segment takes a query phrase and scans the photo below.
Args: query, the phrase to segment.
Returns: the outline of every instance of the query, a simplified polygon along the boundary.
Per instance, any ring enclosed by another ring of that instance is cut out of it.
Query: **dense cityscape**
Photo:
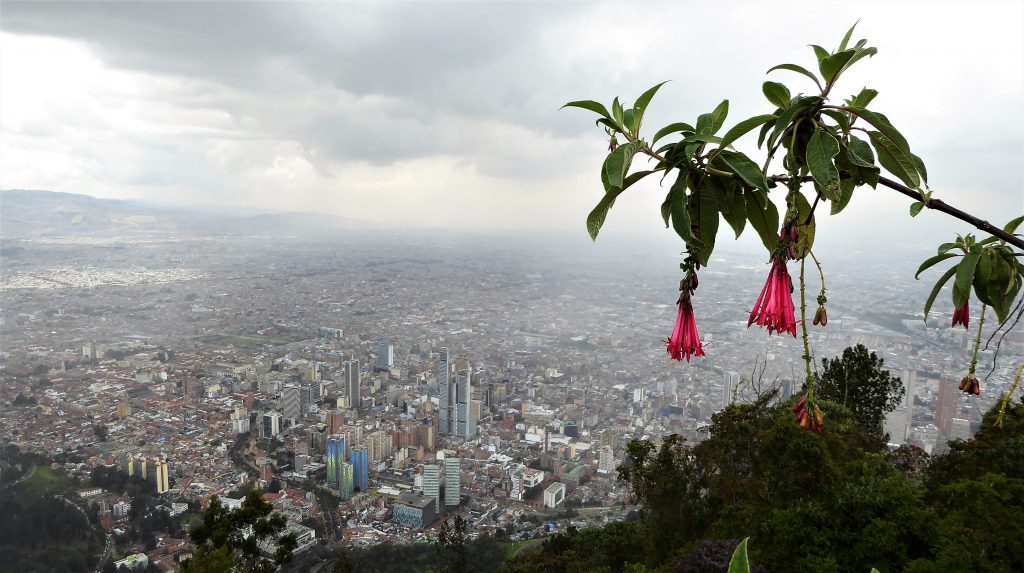
[[[411,240],[400,234],[364,232],[330,237],[173,235],[142,233],[131,236],[4,236],[2,306],[2,465],[23,480],[41,471],[74,479],[81,505],[108,536],[98,564],[174,571],[194,550],[183,530],[214,497],[235,508],[250,488],[259,488],[298,539],[297,556],[311,549],[421,542],[434,539],[445,518],[464,516],[471,536],[492,536],[511,543],[624,519],[634,506],[627,485],[617,479],[628,441],[639,437],[658,442],[672,433],[700,442],[713,415],[725,406],[774,392],[780,402],[799,390],[803,380],[797,340],[747,328],[746,317],[767,266],[758,254],[722,249],[705,272],[696,305],[707,355],[688,364],[666,360],[663,338],[675,315],[671,253],[650,254],[642,247],[605,250],[541,239],[510,243],[503,238],[434,233]],[[905,399],[884,421],[889,441],[941,454],[949,441],[973,436],[984,413],[1006,389],[1024,352],[1019,330],[979,355],[979,374],[992,370],[979,399],[956,390],[978,327],[951,329],[949,305],[937,304],[926,325],[920,310],[927,286],[908,280],[916,261],[870,266],[839,258],[828,265],[830,323],[810,334],[815,358],[832,357],[857,343],[876,351],[907,389]],[[130,495],[105,485],[103,476],[116,470],[148,484],[159,502],[147,510],[175,518],[177,526],[143,527]],[[11,466],[9,447],[48,456],[50,467]]]

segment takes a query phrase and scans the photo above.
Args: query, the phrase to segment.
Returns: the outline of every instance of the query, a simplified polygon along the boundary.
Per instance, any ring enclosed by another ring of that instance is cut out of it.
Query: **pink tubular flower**
[[[955,309],[952,320],[952,327],[955,327],[959,324],[964,326],[965,330],[969,330],[969,305],[966,301],[962,307]]]
[[[688,363],[692,356],[705,356],[696,326],[693,310],[688,295],[680,298],[678,305],[679,309],[675,326],[670,338],[666,340],[668,352],[672,359],[681,361],[684,355]]]
[[[782,256],[774,256],[773,265],[760,296],[752,310],[748,322],[748,328],[755,322],[760,326],[767,327],[769,334],[787,332],[796,337],[796,323],[791,293],[792,289],[791,281],[786,265],[786,259]]]

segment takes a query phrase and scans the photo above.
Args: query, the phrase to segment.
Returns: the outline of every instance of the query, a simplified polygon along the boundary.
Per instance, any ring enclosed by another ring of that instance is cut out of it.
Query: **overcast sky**
[[[767,68],[787,61],[814,68],[811,42],[833,49],[851,23],[861,17],[855,38],[866,37],[880,54],[859,64],[835,92],[843,98],[867,85],[881,91],[872,107],[888,115],[927,164],[935,196],[1000,223],[1024,211],[1024,11],[1021,2],[826,2],[518,3],[475,2],[415,3],[72,3],[4,1],[0,17],[0,188],[44,189],[169,203],[331,213],[393,225],[478,230],[584,230],[584,217],[603,194],[598,175],[607,142],[587,111],[558,108],[570,99],[631,100],[652,84],[669,79],[644,119],[648,130],[672,121],[691,121],[726,97],[732,101],[729,124],[772,109],[759,93]],[[819,222],[819,236],[835,243],[863,244],[856,231],[908,244],[970,230],[934,212],[909,220],[907,199],[889,191],[864,188],[842,216]],[[665,192],[654,182],[631,189],[613,208],[605,231],[611,238],[641,234],[669,238],[657,210]],[[771,79],[787,83],[795,93],[812,87],[801,75],[776,71]]]

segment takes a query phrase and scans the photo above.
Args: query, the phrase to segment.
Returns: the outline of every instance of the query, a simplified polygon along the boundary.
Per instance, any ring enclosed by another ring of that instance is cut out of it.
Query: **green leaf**
[[[854,30],[859,22],[859,18],[849,30],[848,30],[840,44],[837,51],[840,52],[844,51],[846,48]]]
[[[869,168],[862,167],[858,170],[861,182],[867,184],[873,188],[876,188],[879,181],[880,173],[879,167]]]
[[[793,71],[804,75],[810,78],[815,83],[819,90],[824,91],[817,77],[812,73],[803,67],[793,64],[780,64],[769,69],[767,73],[777,70],[784,70]]]
[[[711,129],[710,134],[715,134],[722,128],[728,114],[729,104],[729,100],[723,100],[711,113]]]
[[[861,59],[877,54],[877,49],[873,47],[863,49],[859,49],[862,44],[863,40],[857,43],[859,44],[855,48],[855,54],[850,59],[842,68],[837,75],[850,68],[855,63]]]
[[[713,158],[736,140],[760,125],[776,119],[776,115],[761,115],[749,118],[739,123],[726,132],[719,144],[719,148],[710,155],[709,160]]]
[[[929,258],[920,265],[914,276],[915,279],[919,279],[919,275],[924,271],[938,263],[951,258],[958,256],[956,253],[944,253]]]
[[[813,246],[816,230],[815,216],[811,212],[811,205],[802,193],[797,193],[795,197],[795,204],[797,208],[799,238],[795,248],[795,253],[797,258],[804,258]]]
[[[852,107],[865,108],[879,93],[875,90],[864,87],[858,95],[849,100],[849,105]]]
[[[721,144],[722,138],[712,135],[693,134],[685,137],[680,143],[691,143],[695,142]]]
[[[916,166],[911,156],[902,148],[882,133],[869,130],[868,134],[877,153],[880,164],[888,171],[912,188],[919,188],[920,180]]]
[[[935,284],[925,303],[924,312],[924,320],[927,324],[927,318],[930,310],[938,294],[942,288],[956,273],[957,267],[953,266],[944,273]]]
[[[850,140],[847,149],[847,156],[852,164],[863,167],[875,167],[873,154],[870,145],[866,142],[854,136],[850,136]]]
[[[916,201],[911,204],[909,208],[909,212],[911,217],[915,217],[921,212],[925,205],[922,201]]]
[[[744,194],[747,218],[751,225],[761,238],[764,245],[769,251],[775,250],[779,245],[778,235],[779,231],[779,214],[777,208],[768,198],[767,193],[757,190],[748,190]]]
[[[806,152],[806,159],[813,178],[822,188],[823,194],[830,200],[834,201],[838,199],[839,189],[839,173],[834,164],[833,159],[839,152],[839,143],[831,134],[824,130],[818,129],[813,134],[808,142]]]
[[[1003,231],[1009,234],[1013,234],[1021,223],[1024,222],[1024,215],[1023,215],[1014,219],[1009,222],[1004,226]]]
[[[924,183],[927,184],[928,177],[926,169],[924,164],[920,157],[911,153],[911,156],[918,171]]]
[[[769,130],[773,128],[777,122],[777,120],[773,120],[765,123],[760,130],[758,138],[757,143],[758,148],[760,149]],[[781,113],[782,109],[776,110]]]
[[[958,247],[957,243],[951,243],[947,242],[940,245],[938,249],[938,254],[943,254],[953,249]]]
[[[736,174],[745,182],[749,185],[767,192],[768,188],[767,181],[759,166],[745,155],[739,152],[727,151],[722,151],[716,159],[722,161],[728,168],[728,170]]]
[[[626,129],[628,133],[635,135],[637,134],[638,122],[636,118],[632,109],[626,109],[623,114],[623,125]]]
[[[615,189],[623,189],[623,181],[631,163],[632,158],[641,147],[642,143],[638,141],[634,141],[621,145],[608,155],[604,164],[604,172],[606,176],[607,186],[606,192]]]
[[[693,127],[686,123],[678,122],[680,123],[673,123],[660,129],[655,135],[652,141],[651,145],[656,144],[658,140],[670,134],[678,132],[690,131],[692,132],[696,130]]]
[[[566,107],[576,107],[592,111],[606,118],[612,118],[605,106],[595,101],[587,100],[582,100],[580,101],[576,101],[570,102],[564,105],[559,109],[563,109]]]
[[[768,144],[769,148],[774,147],[778,138],[790,127],[797,115],[808,108],[814,103],[820,99],[816,98],[801,98],[792,106],[781,114],[775,124],[775,128],[768,139]]]
[[[852,197],[853,192],[856,185],[852,179],[847,178],[840,181],[839,198],[831,203],[831,214],[834,215],[842,211],[848,204]]]
[[[730,562],[727,573],[750,573],[750,566],[747,551],[748,538],[743,539],[735,550]]]
[[[852,50],[846,50],[826,57],[819,62],[819,69],[826,83],[830,84],[836,79],[847,64],[857,53]]]
[[[870,124],[889,139],[909,156],[910,154],[909,144],[903,135],[883,116],[872,111],[854,106],[849,106],[850,111]]]
[[[686,190],[689,185],[690,174],[681,172],[671,191],[672,197],[672,201],[670,205],[670,212],[672,225],[678,236],[689,245],[693,242],[690,220],[687,211],[688,196],[686,194]]]
[[[816,58],[819,63],[821,62],[830,56],[830,52],[820,46],[811,44],[811,46],[815,54]]]
[[[692,227],[691,232],[701,245],[695,251],[702,266],[707,266],[715,244],[719,223],[718,195],[709,183],[709,177],[703,177],[700,186],[688,199],[688,213]]]
[[[728,200],[728,209],[723,209],[722,214],[727,223],[731,226],[735,233],[737,239],[740,237],[745,227],[747,219],[746,210],[746,201],[742,193],[733,193],[732,198]]]
[[[633,107],[633,113],[636,123],[636,132],[638,132],[642,121],[643,116],[650,102],[659,89],[667,82],[662,82],[645,91],[636,101]]]
[[[784,85],[780,83],[769,81],[765,81],[762,86],[762,91],[769,102],[784,110],[790,106],[791,96],[789,89]]]
[[[620,126],[624,126],[624,111],[621,104],[618,99],[618,96],[613,100],[612,111],[612,116],[615,122]]]
[[[956,277],[954,285],[956,290],[960,291],[963,296],[964,303],[969,295],[975,272],[983,250],[981,247],[975,246],[970,249],[957,266]],[[962,307],[962,303],[954,305],[958,308]],[[956,300],[956,293],[954,293],[954,300]]]
[[[621,188],[614,188],[606,193],[602,199],[587,217],[586,223],[588,232],[591,238],[596,241],[597,236],[605,221],[608,212],[613,205],[616,198],[627,188],[653,172],[649,170],[635,173],[624,179]]]
[[[850,126],[848,117],[845,113],[835,110],[827,109],[821,112],[834,120],[835,120],[838,126],[843,132],[844,136],[850,136]]]

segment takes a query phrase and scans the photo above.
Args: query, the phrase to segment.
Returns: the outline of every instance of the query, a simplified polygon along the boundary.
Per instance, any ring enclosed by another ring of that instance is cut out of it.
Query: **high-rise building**
[[[349,360],[344,363],[343,368],[343,377],[346,396],[348,397],[348,404],[349,408],[356,409],[360,408],[361,392],[361,377],[360,364],[358,360]]]
[[[615,471],[615,459],[613,450],[607,446],[601,448],[599,455],[599,462],[598,471],[602,473],[611,473]]]
[[[955,380],[945,375],[941,375],[939,383],[938,398],[935,414],[935,423],[940,433],[940,439],[945,440],[952,439],[953,420],[959,412],[960,407],[960,392]]]
[[[250,431],[250,417],[246,407],[236,407],[231,414],[231,422],[233,431],[238,434],[246,433]]]
[[[392,368],[394,365],[394,347],[390,342],[382,341],[378,344],[377,355],[377,364],[378,368]]]
[[[345,461],[345,437],[338,435],[330,435],[327,440],[325,459],[327,471],[326,478],[328,486],[337,487],[340,482],[340,469],[341,463]]]
[[[164,460],[158,460],[155,464],[155,478],[157,493],[162,494],[169,490],[169,464]]]
[[[451,433],[451,404],[452,398],[450,394],[450,385],[449,381],[450,375],[449,357],[447,348],[441,348],[439,351],[436,372],[436,378],[438,387],[439,401],[439,430],[441,435],[447,435]]]
[[[342,461],[338,466],[338,478],[339,482],[338,486],[339,496],[342,500],[348,500],[353,496],[354,490],[354,476],[352,463]]]
[[[423,465],[423,495],[427,497],[433,497],[435,504],[435,511],[439,511],[440,505],[440,493],[441,471],[441,466],[436,463],[428,463]]]
[[[446,456],[444,459],[445,489],[444,504],[447,506],[459,506],[461,497],[461,466],[462,458],[454,456]]]
[[[368,487],[368,477],[369,463],[368,448],[365,446],[352,447],[350,458],[353,469],[353,475],[354,489],[361,491],[366,491]]]
[[[277,436],[281,431],[282,416],[280,412],[274,411],[264,413],[262,427],[263,437],[268,438]]]
[[[342,411],[334,409],[327,411],[325,419],[327,433],[332,435],[340,433],[341,430],[344,424],[344,416]]]
[[[292,384],[288,384],[283,387],[281,397],[281,407],[283,416],[294,421],[301,419],[302,415],[301,406],[300,389],[298,385]]]
[[[733,371],[728,371],[723,376],[723,398],[722,407],[723,409],[729,406],[733,401],[736,390],[739,380],[739,376],[737,372]]]

